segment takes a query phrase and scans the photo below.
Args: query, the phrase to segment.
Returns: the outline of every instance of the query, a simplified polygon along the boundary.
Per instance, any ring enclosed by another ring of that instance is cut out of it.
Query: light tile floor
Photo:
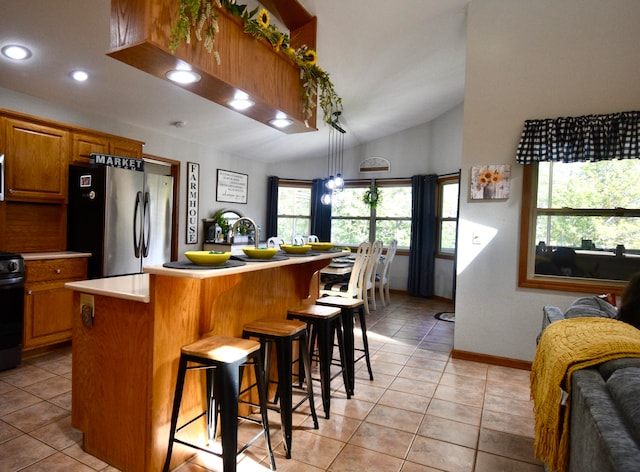
[[[368,318],[369,340],[375,379],[370,382],[363,360],[357,364],[355,396],[347,400],[339,377],[334,380],[330,419],[324,419],[320,398],[316,395],[320,427],[315,431],[306,404],[294,413],[292,460],[284,457],[278,415],[270,411],[270,421],[278,471],[312,472],[335,471],[427,472],[432,471],[518,472],[543,471],[542,464],[533,457],[533,420],[528,371],[452,359],[453,323],[436,320],[433,315],[440,311],[451,311],[451,306],[443,302],[392,294],[392,305],[372,311]],[[63,349],[25,361],[20,367],[0,373],[0,472],[24,471],[116,471],[113,467],[82,451],[82,434],[70,426],[71,394],[71,349]],[[260,440],[239,459],[238,471],[267,471],[264,442]],[[176,470],[180,472],[222,471],[219,459],[200,453]],[[240,438],[248,437],[254,425],[241,425]]]

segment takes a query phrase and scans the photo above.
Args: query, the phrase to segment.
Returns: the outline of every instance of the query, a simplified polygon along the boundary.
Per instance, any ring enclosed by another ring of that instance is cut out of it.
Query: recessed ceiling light
[[[170,80],[177,83],[184,84],[188,84],[197,82],[201,80],[201,76],[197,73],[189,70],[171,70],[166,73],[166,77]]]
[[[16,60],[25,60],[31,57],[31,51],[27,48],[23,46],[17,45],[6,45],[1,50],[2,54],[8,58]]]
[[[233,99],[227,102],[228,105],[237,110],[244,110],[249,108],[256,104],[255,102],[249,98],[248,94],[244,92],[240,91],[236,91]]]
[[[273,126],[281,129],[290,126],[294,121],[287,117],[287,115],[281,112],[278,112],[275,119],[270,120],[269,123]]]
[[[87,80],[89,78],[89,74],[86,72],[82,70],[76,70],[72,72],[71,72],[70,76],[75,80],[79,82],[83,82]]]

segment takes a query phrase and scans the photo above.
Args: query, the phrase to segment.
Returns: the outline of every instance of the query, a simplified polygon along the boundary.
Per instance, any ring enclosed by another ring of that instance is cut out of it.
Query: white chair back
[[[308,238],[308,242],[319,242],[319,240],[318,236],[314,235],[309,235]]]
[[[274,247],[278,249],[280,249],[281,244],[284,244],[284,240],[282,238],[276,237],[269,237],[267,241],[267,247]]]
[[[363,242],[358,247],[356,253],[353,267],[351,273],[347,292],[349,297],[354,298],[362,299],[361,291],[362,283],[363,285],[368,259],[369,253],[371,249],[371,244],[368,242]]]
[[[292,244],[295,245],[303,245],[305,244],[304,239],[302,236],[295,236],[292,241]]]
[[[398,241],[395,239],[391,241],[386,252],[385,258],[382,270],[380,271],[378,283],[380,299],[383,307],[388,303],[390,303],[389,287],[390,279],[390,270],[397,248]]]
[[[383,248],[383,244],[381,240],[377,240],[372,243],[370,252],[368,258],[362,285],[360,286],[362,299],[365,301],[365,311],[368,315],[369,311],[368,305],[369,297],[371,300],[372,308],[376,310],[375,295],[375,276]]]

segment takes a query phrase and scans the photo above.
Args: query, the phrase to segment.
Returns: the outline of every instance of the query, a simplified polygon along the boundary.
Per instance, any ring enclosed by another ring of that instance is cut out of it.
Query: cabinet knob
[[[32,295],[32,290],[28,290],[27,293],[27,295]]]
[[[9,189],[9,193],[14,193],[14,189]]]
[[[60,274],[61,273],[61,269],[57,268],[58,269],[55,269],[56,274]]]

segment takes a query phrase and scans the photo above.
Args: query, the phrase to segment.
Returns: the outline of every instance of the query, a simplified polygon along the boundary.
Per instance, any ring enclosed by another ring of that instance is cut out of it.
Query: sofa
[[[626,357],[604,362],[600,364],[575,371],[571,378],[569,433],[569,454],[568,471],[573,472],[640,472],[640,358]],[[594,316],[615,318],[616,308],[595,296],[576,300],[566,311],[554,306],[544,306],[543,311],[543,330],[550,324],[559,320],[582,316]],[[551,470],[545,466],[545,470]]]

